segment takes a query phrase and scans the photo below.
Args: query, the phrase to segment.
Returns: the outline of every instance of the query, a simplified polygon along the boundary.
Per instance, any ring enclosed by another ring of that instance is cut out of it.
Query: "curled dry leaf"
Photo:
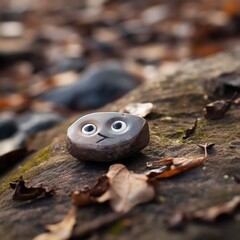
[[[105,175],[99,177],[97,182],[93,188],[85,188],[84,190],[78,191],[73,192],[72,196],[73,204],[79,207],[89,205],[97,202],[96,198],[100,196],[106,192],[109,188],[110,184],[109,182],[109,178]]]
[[[204,111],[204,115],[206,119],[216,120],[219,119],[223,118],[227,111],[229,111],[229,110],[231,106],[238,97],[239,95],[239,93],[235,93],[231,99],[227,100],[218,100],[211,103],[207,104],[203,111]]]
[[[213,222],[217,220],[220,216],[228,215],[232,215],[235,211],[240,205],[240,196],[235,196],[234,198],[229,201],[219,205],[215,206],[202,210],[197,211],[192,214],[192,218],[198,220],[206,222]]]
[[[136,205],[146,202],[150,201],[155,195],[155,181],[149,181],[147,177],[143,174],[135,174],[129,171],[124,165],[120,164],[113,164],[110,168],[107,174],[99,178],[97,184],[91,189],[87,189],[80,191],[75,191],[72,196],[73,201],[74,205],[79,206],[83,206],[88,205],[94,203],[101,203],[109,201],[114,211],[119,212],[127,212],[132,209]]]
[[[187,129],[184,131],[184,136],[183,134],[182,140],[185,140],[193,135],[197,127],[198,120],[196,119],[193,126],[191,128]]]
[[[174,230],[182,229],[187,223],[187,222],[195,220],[195,221],[199,221],[209,223],[215,222],[220,217],[233,215],[236,210],[240,205],[240,196],[235,196],[234,198],[227,202],[201,210],[193,211],[195,212],[179,212],[175,214],[167,220],[167,227],[170,229],[176,229]]]
[[[155,106],[151,103],[131,103],[127,105],[121,110],[120,111],[120,112],[127,113],[139,116],[140,117],[145,117],[152,112],[152,111],[154,107]]]
[[[136,174],[129,171],[124,165],[120,164],[115,164],[110,166],[109,170],[106,176],[109,178],[110,186],[108,190],[101,196],[96,200],[99,202],[104,202],[109,200],[112,207],[114,211],[119,212],[127,212],[140,203],[144,203],[149,201],[153,199],[155,195],[155,190],[153,184],[148,182],[148,178],[143,174]]]
[[[60,222],[56,224],[50,225],[46,225],[46,229],[50,232],[41,234],[35,237],[33,240],[66,240],[70,238],[71,237],[73,228],[76,223],[76,211],[77,211],[76,207],[72,207],[67,214],[64,219]]]
[[[13,200],[22,201],[33,200],[37,198],[46,197],[50,197],[54,195],[54,193],[55,193],[53,189],[49,190],[41,185],[38,187],[27,187],[25,186],[25,182],[21,176],[18,181],[12,182],[10,183],[10,187],[15,190],[13,196],[12,195]]]
[[[200,157],[176,157],[178,158],[170,157],[166,158],[158,160],[159,161],[148,162],[147,165],[148,168],[156,168],[151,170],[147,173],[147,177],[158,179],[171,177],[184,172],[191,169],[201,165],[204,163],[207,158],[208,155],[206,151],[214,146],[214,144],[209,144],[207,143],[203,145],[197,145],[200,147],[204,149],[204,156]]]

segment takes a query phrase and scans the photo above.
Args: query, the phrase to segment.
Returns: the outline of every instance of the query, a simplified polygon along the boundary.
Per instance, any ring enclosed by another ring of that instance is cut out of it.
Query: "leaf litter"
[[[154,184],[148,182],[148,178],[143,174],[136,174],[129,171],[124,165],[120,164],[115,164],[110,166],[109,170],[106,176],[109,178],[110,184],[110,188],[101,196],[96,200],[101,203],[101,202],[110,201],[110,204],[114,211],[119,212],[127,212],[131,210],[135,206],[141,203],[149,202],[154,198],[155,194]]]
[[[132,114],[143,118],[150,114],[153,111],[154,107],[153,103],[147,102],[149,103],[133,103],[127,104],[124,108],[120,110],[120,112]]]
[[[167,158],[152,162],[147,164],[148,167],[158,168],[153,170],[152,170],[147,174],[138,174],[131,172],[122,164],[115,164],[111,165],[107,174],[103,175],[98,178],[97,183],[92,188],[86,187],[83,190],[72,192],[72,207],[67,215],[60,223],[53,225],[47,225],[46,227],[50,232],[39,235],[33,240],[49,240],[53,239],[60,240],[65,240],[70,238],[77,239],[114,222],[126,216],[125,214],[131,210],[134,206],[151,201],[155,196],[157,183],[156,179],[159,179],[173,176],[203,164],[208,155],[208,150],[215,145],[206,143],[198,146],[204,149],[204,157],[180,158]],[[116,213],[109,214],[95,219],[95,220],[77,227],[77,230],[73,232],[73,228],[76,223],[76,211],[77,207],[82,207],[93,204],[106,202],[109,201],[111,207]],[[185,222],[188,215],[179,213],[168,223],[174,225],[179,226]],[[65,224],[66,220],[71,222],[69,224]]]
[[[150,178],[158,179],[167,178],[180,174],[184,172],[193,168],[195,168],[203,164],[206,160],[208,156],[208,150],[212,148],[215,144],[211,144],[205,143],[207,144],[200,144],[198,145],[199,147],[204,149],[204,156],[198,157],[192,156],[194,157],[179,157],[173,158],[175,157],[169,157],[165,158],[155,161],[151,162],[147,162],[146,165],[149,168],[153,168],[153,169],[147,172],[147,176]]]
[[[120,164],[111,165],[107,174],[99,179],[97,184],[91,189],[80,191],[75,191],[72,196],[74,204],[81,207],[82,206],[94,203],[101,203],[109,201],[112,208],[115,212],[126,212],[130,211],[133,207],[141,203],[149,202],[154,198],[155,194],[155,182],[149,181],[147,176],[144,174],[136,174],[129,171],[124,165]]]
[[[195,221],[209,223],[213,223],[217,221],[220,217],[228,216],[232,216],[240,206],[240,196],[236,196],[231,199],[231,200],[221,204],[207,208],[206,209],[189,212],[178,212],[171,216],[166,222],[168,229],[179,230],[183,229],[186,225],[187,223],[191,221]]]
[[[107,174],[99,177],[97,183],[91,188],[87,187],[80,191],[76,191],[72,193],[72,207],[64,219],[59,223],[52,225],[47,225],[46,228],[50,232],[41,234],[34,238],[33,240],[66,240],[70,238],[77,239],[99,229],[119,220],[126,216],[126,213],[130,211],[133,207],[141,203],[145,203],[151,201],[155,196],[155,192],[156,182],[148,179],[148,177],[143,174],[138,174],[130,172],[124,165],[120,164],[111,165]],[[77,207],[81,207],[95,203],[101,203],[109,201],[112,208],[116,213],[107,214],[106,216],[102,216],[88,223],[82,225],[73,233],[73,228],[76,223],[76,215]]]
[[[46,229],[50,232],[41,234],[35,237],[33,240],[66,240],[70,238],[72,234],[73,227],[75,226],[76,222],[76,216],[77,208],[73,206],[72,207],[64,218],[63,220],[58,223],[50,225],[46,225]]]
[[[108,190],[110,185],[109,180],[109,178],[105,175],[99,177],[97,182],[92,188],[86,187],[82,190],[78,191],[74,191],[72,194],[72,198],[73,204],[79,207],[80,207],[92,204],[97,202],[97,197],[101,196],[103,194]]]
[[[217,120],[223,118],[225,115],[230,109],[232,105],[235,101],[239,97],[240,93],[235,93],[232,97],[231,99],[225,100],[218,100],[210,103],[206,105],[206,106],[203,111],[204,111],[204,117],[207,119],[213,120]]]
[[[55,193],[56,192],[52,189],[48,189],[45,187],[41,185],[38,187],[26,187],[25,182],[22,176],[18,179],[19,180],[10,183],[10,187],[14,190],[15,190],[13,196],[12,195],[13,200],[22,201],[35,200],[33,199],[48,197],[52,197]]]

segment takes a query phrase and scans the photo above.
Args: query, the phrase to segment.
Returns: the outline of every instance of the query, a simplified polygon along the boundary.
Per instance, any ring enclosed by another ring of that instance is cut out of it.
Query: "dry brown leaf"
[[[114,211],[119,212],[127,212],[140,203],[144,203],[149,201],[153,199],[155,195],[155,190],[153,185],[148,182],[148,178],[143,174],[136,174],[129,171],[124,165],[120,164],[114,164],[110,167],[106,176],[109,178],[110,186],[108,190],[101,196],[97,200],[99,203],[104,202],[109,200],[112,207]]]
[[[201,165],[204,163],[207,158],[207,150],[214,146],[214,144],[209,144],[205,143],[207,144],[201,145],[198,146],[203,148],[205,153],[203,157],[180,157],[178,158],[170,157],[147,163],[147,167],[151,168],[155,168],[157,169],[150,170],[147,174],[148,177],[158,179],[171,177],[184,172],[191,169]]]
[[[109,180],[107,176],[105,175],[99,177],[97,183],[90,189],[91,188],[86,188],[80,191],[74,191],[72,194],[72,200],[74,205],[80,207],[92,204],[97,202],[96,199],[98,197],[105,193],[109,188]]]
[[[229,201],[219,205],[215,206],[202,210],[197,211],[192,214],[192,218],[198,220],[206,222],[212,222],[216,221],[218,217],[225,215],[232,215],[235,211],[240,205],[240,196],[235,196],[234,198]]]
[[[14,199],[12,200],[23,201],[34,200],[34,199],[46,197],[52,197],[55,193],[56,192],[52,189],[50,189],[50,190],[45,187],[44,188],[41,184],[39,187],[27,187],[25,186],[25,182],[22,176],[18,180],[10,183],[10,187],[15,190],[12,198]]]
[[[231,99],[227,100],[218,100],[213,102],[206,105],[203,111],[204,111],[204,117],[207,119],[215,120],[223,118],[228,111],[229,111],[231,106],[238,97],[239,97],[240,93],[235,93],[232,97]]]
[[[144,117],[151,113],[154,107],[155,106],[151,103],[131,103],[127,105],[121,110],[119,111],[122,112],[132,114],[140,117]]]
[[[35,237],[33,240],[66,240],[70,238],[71,237],[73,228],[76,223],[76,211],[77,211],[76,207],[72,207],[67,214],[64,219],[60,222],[56,224],[50,225],[46,225],[46,229],[50,232],[41,234]]]
[[[189,221],[194,221],[194,220],[208,223],[212,223],[218,220],[219,217],[224,216],[228,216],[233,215],[236,210],[240,205],[240,196],[235,196],[234,198],[227,202],[201,210],[190,212],[178,212],[171,216],[167,221],[167,227],[170,229],[176,230],[180,230],[184,228]]]
[[[155,181],[151,181],[143,174],[135,174],[129,171],[124,165],[120,164],[115,164],[110,167],[108,173],[98,178],[98,181],[93,188],[87,188],[83,190],[79,191],[75,191],[72,195],[73,205],[80,207],[95,203],[101,203],[109,201],[114,211],[119,212],[127,212],[132,209],[136,205],[146,202],[150,201],[155,195],[155,189],[156,183]]]

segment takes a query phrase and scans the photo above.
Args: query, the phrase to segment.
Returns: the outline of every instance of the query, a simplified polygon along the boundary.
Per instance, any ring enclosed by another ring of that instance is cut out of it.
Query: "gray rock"
[[[12,115],[13,114],[1,114],[0,117],[0,140],[2,140],[10,137],[14,135],[18,130],[18,128],[14,119]]]
[[[96,64],[91,67],[86,71],[82,75],[78,82],[70,86],[55,89],[43,94],[41,97],[41,99],[53,102],[57,104],[66,106],[75,109],[90,109],[99,107],[104,105],[107,103],[112,101],[128,92],[136,87],[140,83],[128,73],[123,68],[118,62],[113,61],[109,61],[101,64]]]
[[[29,135],[33,135],[40,131],[51,128],[52,127],[62,122],[63,121],[63,117],[56,113],[42,112],[36,112],[32,113],[28,113],[24,114],[19,117],[18,116],[17,122],[21,131],[24,132]]]
[[[62,58],[51,66],[44,71],[42,71],[48,75],[52,75],[63,72],[68,71],[81,71],[84,67],[85,69],[86,61],[84,58],[68,58],[64,57],[66,58]]]
[[[148,125],[145,119],[134,115],[115,112],[100,112],[86,115],[80,118],[69,127],[67,135],[68,145],[68,150],[72,155],[81,160],[104,162],[114,161],[128,157],[138,152],[147,146],[150,138]]]

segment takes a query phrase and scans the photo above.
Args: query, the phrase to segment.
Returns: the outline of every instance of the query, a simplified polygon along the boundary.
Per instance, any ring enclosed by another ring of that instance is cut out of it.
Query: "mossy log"
[[[202,111],[205,105],[211,101],[203,85],[205,80],[216,79],[219,75],[236,71],[240,69],[240,50],[236,49],[230,52],[220,54],[206,59],[189,62],[182,65],[181,69],[171,76],[161,76],[154,81],[143,85],[119,100],[96,111],[118,111],[130,102],[151,102],[155,105],[155,109],[147,118],[150,128],[151,140],[149,145],[140,153],[123,161],[130,170],[140,173],[146,170],[145,165],[147,161],[156,160],[165,156],[198,156],[203,154],[195,145],[207,142],[216,144],[215,149],[210,155],[204,167],[199,167],[176,177],[170,178],[160,182],[155,201],[135,207],[128,216],[130,227],[124,227],[122,220],[109,227],[90,235],[90,239],[173,239],[181,240],[196,239],[239,239],[239,221],[227,221],[212,225],[189,224],[188,229],[182,232],[173,232],[166,230],[163,220],[176,211],[201,209],[230,200],[233,196],[240,195],[240,185],[234,181],[234,177],[240,173],[240,111],[239,106],[232,107],[223,119],[217,120],[205,120]],[[107,172],[110,163],[83,162],[74,158],[67,152],[65,139],[66,129],[76,118],[87,113],[84,112],[60,126],[48,131],[38,134],[29,144],[29,148],[39,150],[34,156],[30,156],[1,178],[0,203],[0,239],[28,240],[44,231],[44,225],[60,221],[70,208],[71,202],[70,195],[72,191],[82,188],[86,185],[93,184],[98,176]],[[30,185],[42,184],[47,187],[56,189],[56,196],[49,199],[41,199],[31,202],[17,202],[12,200],[13,191],[9,187],[9,182],[16,179],[22,175]],[[96,205],[78,209],[77,230],[85,223],[111,212],[110,206],[106,205]],[[197,129],[193,135],[183,142],[181,138],[184,130],[192,127],[196,118],[199,118]]]

